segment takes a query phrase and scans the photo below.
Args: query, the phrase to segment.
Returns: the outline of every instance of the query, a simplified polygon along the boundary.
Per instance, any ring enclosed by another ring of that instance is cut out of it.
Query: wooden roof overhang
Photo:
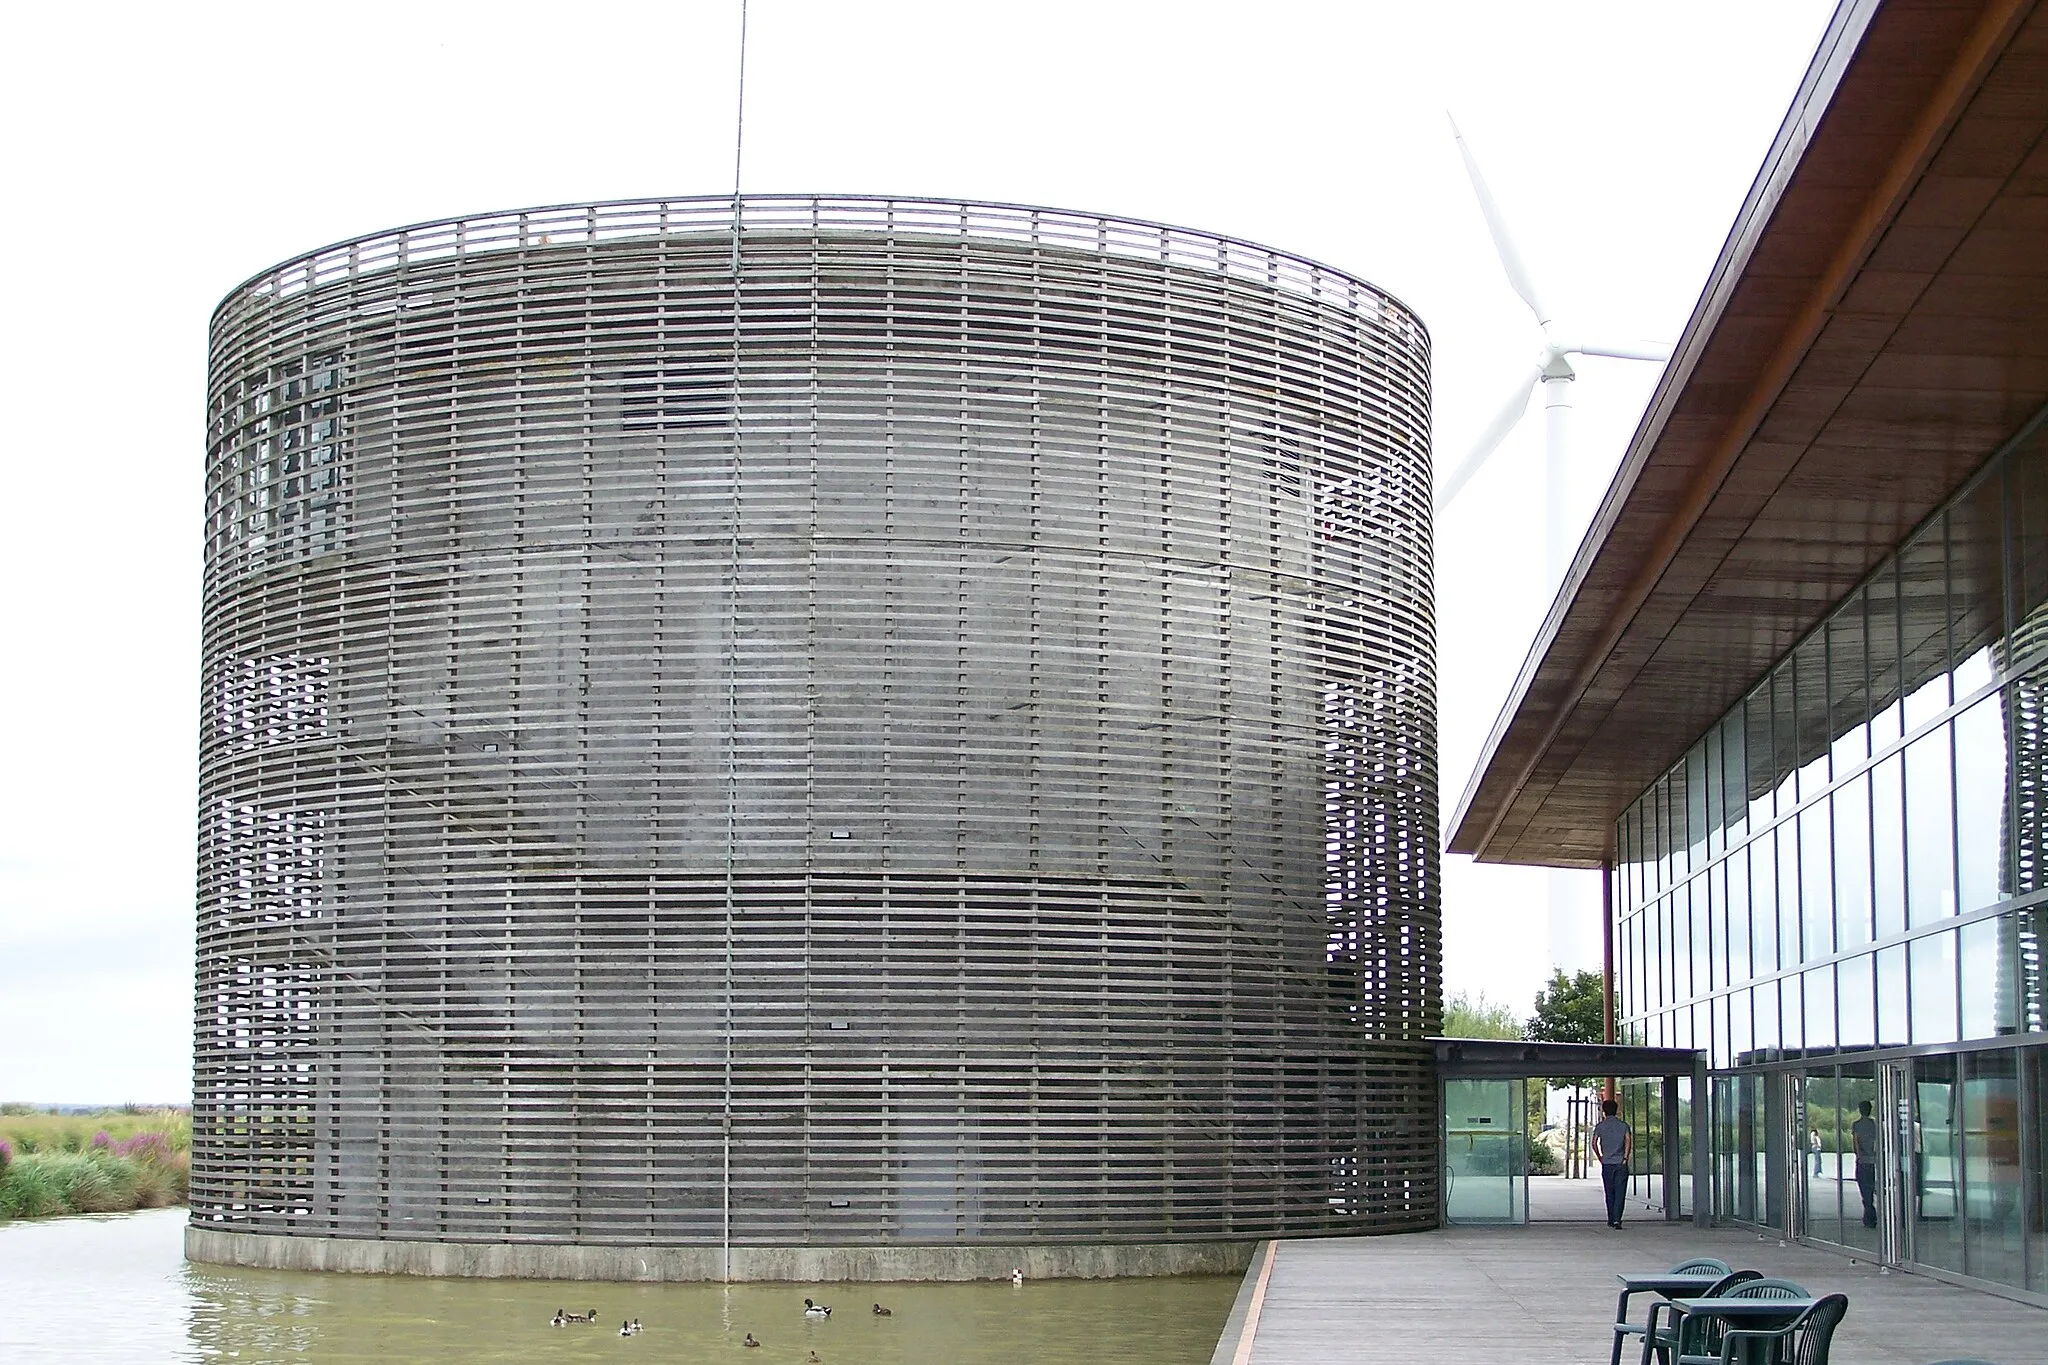
[[[1835,15],[1617,473],[1524,664],[1453,819],[1447,849],[1491,862],[1594,868],[1611,857],[1615,818],[2048,399],[2048,5],[2034,0],[1846,0]]]

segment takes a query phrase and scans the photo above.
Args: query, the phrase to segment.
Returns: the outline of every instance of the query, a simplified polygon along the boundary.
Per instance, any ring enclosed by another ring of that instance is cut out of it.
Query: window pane
[[[1767,833],[1750,844],[1751,868],[1751,910],[1753,971],[1759,975],[1780,970],[1779,929],[1780,914],[1777,908],[1776,833]]]
[[[1731,1064],[1740,1065],[1747,1061],[1754,1046],[1751,1013],[1751,991],[1744,989],[1731,993],[1729,1007]]]
[[[2039,1175],[2048,1167],[2048,1048],[2030,1048],[2021,1052],[2029,1101],[2026,1111],[2033,1115],[2022,1160],[2026,1168],[2036,1173],[2025,1213],[2025,1232],[2029,1248],[2030,1288],[2037,1292],[2048,1291],[2048,1181]]]
[[[1799,751],[1797,741],[1797,719],[1794,707],[1794,682],[1792,661],[1788,660],[1777,668],[1770,683],[1772,716],[1771,731],[1773,781],[1775,785],[1774,807],[1780,815],[1788,813],[1796,803],[1796,774],[1799,764]]]
[[[1956,960],[1956,940],[1954,932],[1950,931],[1915,940],[1908,945],[1911,986],[1911,1015],[1912,1041],[1917,1044],[1954,1042],[1958,1037]]]
[[[1722,989],[1731,982],[1728,958],[1728,919],[1726,890],[1726,862],[1711,866],[1700,880],[1706,888],[1707,911],[1706,958],[1710,977],[1706,989]]]
[[[1801,973],[1804,991],[1805,1047],[1811,1050],[1835,1046],[1834,968],[1824,966]]]
[[[1915,1258],[1932,1266],[1960,1272],[1963,1268],[1960,1208],[1960,1144],[1955,1056],[1922,1056],[1912,1062],[1913,1135],[1914,1141],[1912,1188],[1908,1192]]]
[[[1968,1039],[1990,1038],[2011,1030],[1999,1028],[2002,1006],[2008,1004],[2007,992],[1995,988],[2000,974],[1998,927],[1997,921],[1981,921],[1962,927],[1959,947],[1961,976],[1968,986],[1961,994],[1963,1038]]]
[[[1835,925],[1837,949],[1848,949],[1868,943],[1872,934],[1871,883],[1870,789],[1867,773],[1836,792],[1832,797],[1833,821],[1832,863],[1835,871]]]
[[[1670,959],[1666,977],[1671,988],[1666,1002],[1682,1001],[1690,997],[1690,901],[1688,884],[1675,889],[1666,902],[1669,917],[1666,928],[1666,948]]]
[[[2001,697],[1995,693],[1973,706],[1955,720],[1956,818],[1958,849],[1959,904],[1964,911],[1982,908],[2000,899],[2008,882],[2002,870],[2006,814],[2005,727]]]
[[[1833,770],[1836,775],[1852,770],[1870,755],[1867,722],[1869,701],[1866,683],[1864,596],[1860,591],[1851,597],[1826,624],[1829,731]]]
[[[2048,885],[2048,669],[2038,669],[2013,682],[2008,689],[2009,723],[2009,753],[2014,802],[2010,840],[2013,865],[2012,894],[2024,894]],[[2029,629],[2048,643],[2048,618]]]
[[[1752,993],[1752,1005],[1755,1020],[1754,1030],[1759,1046],[1767,1048],[1774,1047],[1795,1048],[1800,1045],[1796,1036],[1796,1025],[1786,1023],[1787,1017],[1781,1009],[1781,983],[1773,981],[1757,986]]]
[[[2020,1235],[2023,1170],[2020,1161],[2020,1118],[2016,1056],[2008,1049],[1965,1054],[1962,1102],[1963,1180],[1967,1273],[2005,1284],[2023,1284]]]
[[[1908,732],[1941,714],[1950,704],[1948,681],[1945,527],[1938,519],[1901,550],[1897,560],[1897,579],[1900,608],[1903,687],[1905,692],[1904,723]]]
[[[1956,914],[1953,878],[1953,837],[1952,760],[1948,728],[1944,726],[1918,738],[1905,752],[1908,900],[1910,923],[1921,925]]]
[[[1829,780],[1828,747],[1833,731],[1829,710],[1828,680],[1824,632],[1812,636],[1795,651],[1793,661],[1796,692],[1797,758],[1800,768],[1797,796],[1803,801],[1824,789]]]
[[[1752,830],[1761,829],[1774,815],[1773,793],[1776,781],[1772,735],[1772,693],[1768,683],[1745,700],[1743,725],[1747,791],[1749,798],[1749,823]]]
[[[1906,947],[1901,944],[1879,951],[1876,958],[1877,1045],[1882,1046],[1903,1046],[1911,1040],[1907,1014],[1908,998]]]
[[[2017,623],[2027,620],[2043,602],[2048,602],[2048,442],[2039,436],[2007,458],[2005,466],[2005,494],[2012,545],[2008,593],[2011,620]]]
[[[1836,970],[1837,996],[1838,1042],[1843,1048],[1872,1046],[1876,1040],[1872,981],[1874,957],[1860,956],[1838,963]]]
[[[1706,821],[1706,852],[1709,857],[1718,855],[1723,849],[1723,828],[1725,824],[1725,805],[1721,789],[1722,761],[1720,755],[1721,727],[1717,725],[1707,731],[1701,742],[1702,768],[1705,787],[1704,806]]]
[[[1979,481],[1952,504],[1946,518],[1948,524],[1949,648],[1956,676],[1952,684],[1956,701],[1992,680],[1992,656],[2006,630],[2003,589],[2005,528],[2003,481],[1996,473]]]
[[[1852,1180],[1842,1186],[1842,1238],[1845,1245],[1873,1251],[1878,1243],[1877,1201],[1881,1192],[1878,1158],[1881,1140],[1877,1127],[1879,1122],[1874,1067],[1867,1063],[1860,1066],[1846,1065],[1841,1068],[1837,1094],[1842,1146]]]
[[[1904,755],[1895,755],[1881,762],[1871,773],[1874,935],[1882,939],[1902,932],[1906,926],[1905,853],[1903,776]]]
[[[1749,888],[1749,849],[1741,848],[1730,854],[1725,863],[1727,908],[1729,981],[1742,982],[1751,978]]]
[[[1895,567],[1888,564],[1866,585],[1868,646],[1873,711],[1871,730],[1873,748],[1877,750],[1901,737],[1902,706],[1900,688],[1897,613],[1897,583]]]
[[[2037,1033],[2048,1032],[2048,906],[2037,905],[2013,915],[2015,938],[2013,953],[2019,994],[2017,1026],[2022,1032]]]
[[[1832,834],[1829,804],[1824,802],[1800,812],[1798,819],[1798,858],[1800,869],[1800,896],[1802,936],[1800,947],[1800,962],[1810,962],[1834,951]]]
[[[1744,729],[1745,708],[1738,705],[1722,723],[1721,753],[1722,767],[1721,788],[1727,826],[1727,841],[1729,846],[1739,843],[1747,833],[1748,792]]]

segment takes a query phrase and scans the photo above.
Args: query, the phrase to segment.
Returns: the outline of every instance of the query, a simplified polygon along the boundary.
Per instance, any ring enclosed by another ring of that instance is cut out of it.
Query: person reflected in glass
[[[1863,1206],[1863,1226],[1874,1229],[1877,1225],[1875,1190],[1878,1134],[1871,1100],[1860,1102],[1860,1117],[1850,1126],[1854,1150],[1855,1176]]]
[[[1632,1152],[1632,1133],[1628,1124],[1618,1117],[1618,1103],[1611,1098],[1602,1103],[1603,1119],[1593,1127],[1591,1141],[1592,1151],[1600,1162],[1607,1216],[1607,1226],[1619,1230]]]
[[[1823,1174],[1822,1140],[1817,1128],[1809,1128],[1809,1145],[1812,1161],[1812,1173],[1817,1177]]]

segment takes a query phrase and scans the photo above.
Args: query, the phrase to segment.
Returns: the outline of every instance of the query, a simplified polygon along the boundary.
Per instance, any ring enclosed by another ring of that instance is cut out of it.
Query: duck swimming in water
[[[804,1298],[804,1313],[806,1317],[821,1318],[828,1317],[832,1310],[829,1306],[815,1304],[811,1298]]]
[[[822,1365],[821,1357],[814,1351],[809,1352],[806,1358],[806,1365]]]
[[[748,1331],[743,1341],[742,1346],[751,1348],[758,1347],[762,1344]]]
[[[1024,1282],[1024,1278],[1021,1268],[1013,1268],[1011,1279],[1014,1287],[1021,1287]]]
[[[877,1303],[873,1303],[873,1315],[880,1316],[892,1316],[892,1310]]]

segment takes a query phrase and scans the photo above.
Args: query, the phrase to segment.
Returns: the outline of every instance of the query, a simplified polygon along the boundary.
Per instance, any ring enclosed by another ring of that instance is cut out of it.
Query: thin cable
[[[747,27],[748,9],[747,0],[741,0],[735,128],[735,151],[732,196],[733,216],[733,272],[737,282],[741,207],[740,198],[743,149]]]
[[[731,1200],[734,1051],[734,950],[737,817],[737,734],[739,716],[737,668],[740,560],[740,372],[741,174],[743,141],[747,0],[741,0],[731,233],[732,325],[730,430],[732,459],[730,550],[729,564],[731,604],[726,657],[726,745],[727,825],[725,846],[724,1021],[724,1069],[722,1138],[721,1279],[730,1284]]]

